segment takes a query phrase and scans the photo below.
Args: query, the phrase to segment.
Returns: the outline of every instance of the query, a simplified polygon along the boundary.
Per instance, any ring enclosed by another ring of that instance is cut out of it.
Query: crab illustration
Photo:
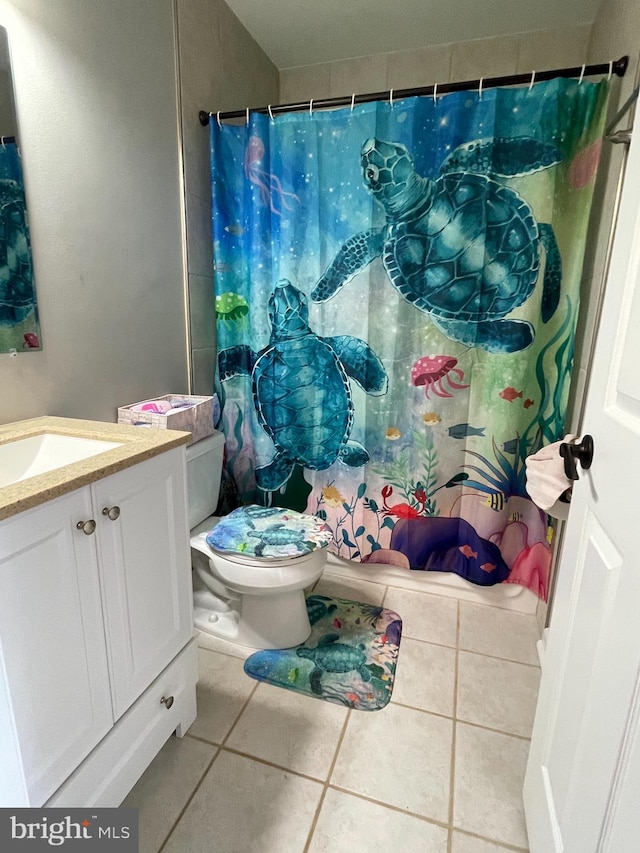
[[[392,283],[407,301],[428,314],[444,335],[469,347],[480,347],[495,354],[521,351],[532,344],[536,332],[527,320],[504,318],[531,296],[539,276],[542,245],[546,252],[541,309],[542,322],[548,322],[559,304],[561,279],[561,258],[553,229],[549,224],[537,222],[529,203],[513,189],[498,182],[495,178],[521,176],[557,165],[561,158],[557,147],[526,137],[513,139],[499,138],[480,139],[458,147],[445,159],[435,180],[420,176],[405,145],[371,138],[365,141],[360,152],[364,183],[385,211],[387,220],[383,229],[371,229],[352,236],[342,247],[311,293],[315,302],[324,302],[379,255]]]

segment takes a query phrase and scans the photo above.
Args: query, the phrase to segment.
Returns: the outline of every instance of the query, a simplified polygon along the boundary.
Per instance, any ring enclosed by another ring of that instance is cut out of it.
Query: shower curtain
[[[607,84],[558,79],[525,87],[378,102],[332,111],[310,111],[273,117],[254,113],[243,127],[211,122],[214,264],[218,350],[216,388],[222,406],[218,426],[226,436],[227,509],[235,502],[275,505],[317,514],[331,527],[335,554],[367,564],[389,564],[415,570],[454,572],[477,584],[519,583],[546,599],[553,535],[546,516],[527,498],[524,458],[562,435],[571,371],[584,246],[607,97]]]

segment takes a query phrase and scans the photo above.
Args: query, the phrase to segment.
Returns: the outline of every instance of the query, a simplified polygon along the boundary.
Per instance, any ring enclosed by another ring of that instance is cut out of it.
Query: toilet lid
[[[221,519],[215,528],[207,534],[206,541],[211,548],[224,553],[255,557],[269,560],[298,557],[327,546],[332,539],[332,530],[317,517],[278,507],[263,507],[252,505],[245,507],[240,507]]]

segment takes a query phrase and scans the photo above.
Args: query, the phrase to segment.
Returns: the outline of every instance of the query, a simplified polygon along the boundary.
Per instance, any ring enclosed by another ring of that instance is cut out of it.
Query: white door
[[[559,572],[524,792],[531,853],[634,853],[640,849],[640,387],[640,129],[634,133],[627,169],[583,429],[594,437],[595,451],[592,469],[581,474],[574,490]]]
[[[130,706],[189,640],[193,633],[189,534],[186,513],[186,465],[183,447],[160,455],[95,483],[92,487],[95,516],[98,522],[97,541],[104,601],[114,713],[116,720]]]
[[[75,524],[93,517],[88,486],[0,523],[0,755],[3,759],[0,774],[0,806],[39,806],[47,800],[113,725],[94,533],[86,536]],[[10,754],[18,757],[15,762],[5,760]]]

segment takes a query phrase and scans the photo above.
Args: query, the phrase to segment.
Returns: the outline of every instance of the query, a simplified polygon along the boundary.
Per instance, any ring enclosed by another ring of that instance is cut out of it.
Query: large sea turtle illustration
[[[498,182],[495,177],[516,177],[548,168],[560,162],[561,154],[554,146],[526,137],[513,139],[494,138],[479,140],[457,147],[443,162],[436,180],[418,175],[412,156],[404,145],[372,138],[365,141],[361,150],[361,166],[365,184],[385,210],[387,221],[381,230],[371,229],[352,236],[342,247],[310,295],[315,302],[325,301],[380,254],[390,280],[406,300],[428,314],[448,338],[498,354],[523,350],[533,342],[535,331],[528,321],[503,318],[529,298],[533,291],[540,271],[540,245],[547,250],[540,315],[546,323],[555,312],[560,298],[561,259],[552,225],[537,222],[527,201],[513,189]]]
[[[351,336],[319,337],[311,331],[308,322],[308,306],[306,296],[287,280],[282,278],[276,285],[269,299],[268,311],[272,329],[269,344],[257,354],[247,345],[236,345],[221,351],[218,358],[219,376],[223,381],[239,375],[251,375],[253,398],[260,424],[276,446],[276,454],[270,463],[255,470],[258,488],[268,491],[278,490],[289,479],[296,463],[313,470],[324,470],[338,460],[352,467],[360,467],[369,461],[369,454],[361,444],[349,438],[355,416],[348,378],[354,379],[368,394],[383,395],[387,388],[387,375],[379,358],[366,342]]]
[[[364,644],[360,644],[356,647],[336,642],[339,638],[338,634],[333,633],[324,635],[320,638],[315,648],[299,647],[296,651],[297,656],[311,660],[316,665],[310,676],[310,686],[312,691],[318,695],[322,693],[321,678],[323,672],[344,673],[352,671],[357,671],[365,682],[371,681],[371,673],[365,665],[366,657],[363,652]]]

